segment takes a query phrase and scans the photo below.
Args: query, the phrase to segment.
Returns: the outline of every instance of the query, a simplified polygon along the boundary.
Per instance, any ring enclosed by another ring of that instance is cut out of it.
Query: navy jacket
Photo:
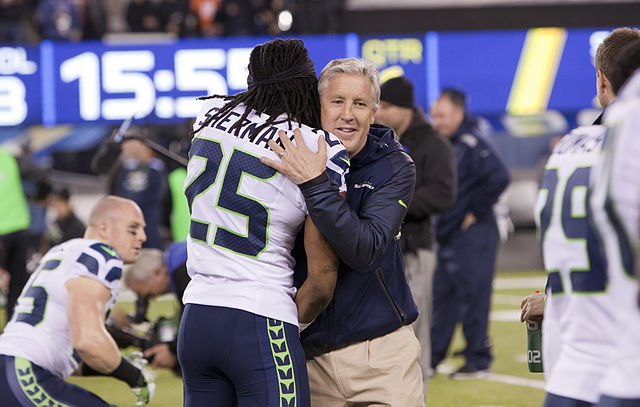
[[[482,137],[477,135],[477,128],[476,123],[470,116],[465,116],[465,119],[458,130],[451,140],[457,164],[458,181],[457,186],[457,199],[452,209],[440,215],[436,225],[436,237],[439,242],[447,242],[460,227],[467,213],[472,212],[479,222],[494,219],[493,207],[500,195],[508,185],[510,178],[508,170],[487,142]]]
[[[339,196],[337,187],[324,175],[301,185],[309,212],[314,222],[341,260],[334,298],[325,310],[301,335],[302,345],[319,347],[343,345],[375,338],[385,335],[413,322],[418,313],[405,276],[403,258],[396,237],[411,200],[415,183],[415,165],[395,139],[393,131],[387,127],[372,125],[367,140],[362,150],[351,159],[350,171],[346,178],[347,184],[346,200]],[[304,266],[304,262],[297,261],[297,266]]]

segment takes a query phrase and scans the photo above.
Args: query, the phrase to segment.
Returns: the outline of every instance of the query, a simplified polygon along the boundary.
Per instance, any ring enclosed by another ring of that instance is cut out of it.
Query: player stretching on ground
[[[138,405],[148,404],[156,384],[147,381],[144,373],[121,355],[115,342],[105,329],[105,317],[115,302],[119,288],[123,262],[135,262],[142,244],[146,240],[144,219],[140,208],[131,200],[110,196],[99,201],[94,207],[83,239],[73,239],[52,248],[45,255],[19,297],[13,317],[0,337],[0,406],[70,406],[97,407],[110,405],[92,393],[65,381],[77,368],[79,362],[83,360],[82,373],[89,375],[109,375],[124,381],[131,387],[138,399]]]

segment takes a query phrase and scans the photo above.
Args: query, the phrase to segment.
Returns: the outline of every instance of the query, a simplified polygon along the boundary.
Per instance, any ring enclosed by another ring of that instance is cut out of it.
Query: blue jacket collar
[[[361,151],[351,158],[351,168],[360,168],[398,149],[402,149],[402,147],[396,139],[395,133],[391,128],[373,123],[370,127],[366,142]]]

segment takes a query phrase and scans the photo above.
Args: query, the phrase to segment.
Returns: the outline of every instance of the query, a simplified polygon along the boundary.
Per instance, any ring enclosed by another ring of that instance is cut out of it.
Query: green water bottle
[[[526,321],[527,331],[527,356],[528,368],[530,372],[543,372],[542,351],[542,334],[541,321],[530,322]],[[539,291],[535,292],[539,294]]]

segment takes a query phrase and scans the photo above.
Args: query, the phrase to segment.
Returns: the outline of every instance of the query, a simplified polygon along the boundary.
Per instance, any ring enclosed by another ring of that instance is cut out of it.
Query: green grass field
[[[495,288],[492,309],[500,315],[491,320],[490,331],[495,357],[492,367],[493,375],[486,380],[455,381],[450,379],[447,374],[441,372],[430,380],[426,399],[427,407],[524,407],[542,406],[545,392],[540,388],[543,380],[542,374],[529,373],[525,362],[526,342],[526,328],[518,320],[506,320],[506,316],[517,315],[519,308],[519,299],[535,290],[543,287],[525,286],[529,278],[544,278],[543,272],[498,273],[499,282],[505,280],[525,283],[516,285],[520,288]],[[127,385],[112,378],[91,378],[75,377],[68,380],[96,393],[109,402],[123,407],[134,406],[135,400]],[[155,370],[157,381],[157,389],[156,394],[150,405],[158,407],[182,406],[182,389],[181,380],[171,372],[165,369]],[[154,319],[161,315],[171,315],[175,306],[170,302],[156,302],[150,307],[149,318]],[[454,369],[463,364],[463,358],[450,358],[445,361],[445,368]],[[457,331],[450,353],[463,348],[465,343]],[[121,303],[116,306],[131,312],[133,307],[132,303]],[[0,320],[0,326],[5,325]]]

